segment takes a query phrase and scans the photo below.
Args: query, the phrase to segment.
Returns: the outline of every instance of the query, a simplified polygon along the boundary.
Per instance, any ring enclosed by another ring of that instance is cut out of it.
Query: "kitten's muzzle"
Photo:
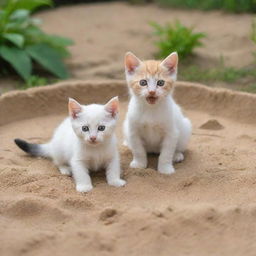
[[[156,92],[157,91],[150,90],[149,93],[150,96],[155,96]]]
[[[158,98],[155,94],[156,94],[154,90],[151,94],[149,91],[149,96],[146,97],[146,101],[150,104],[155,104]]]
[[[90,143],[96,143],[96,141],[97,137],[95,136],[91,136],[90,139]]]

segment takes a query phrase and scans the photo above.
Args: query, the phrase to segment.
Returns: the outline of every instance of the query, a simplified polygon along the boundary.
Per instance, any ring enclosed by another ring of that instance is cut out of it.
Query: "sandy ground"
[[[43,20],[42,28],[48,33],[60,35],[71,38],[75,41],[75,45],[70,48],[72,55],[71,59],[67,61],[74,79],[123,79],[123,56],[126,51],[132,51],[143,59],[153,58],[154,54],[157,49],[154,44],[155,37],[152,34],[153,30],[149,25],[149,21],[155,21],[160,24],[164,24],[168,22],[173,22],[178,19],[185,25],[195,27],[195,31],[207,33],[207,38],[203,40],[205,46],[196,50],[195,63],[204,67],[214,67],[219,61],[222,56],[226,64],[237,67],[247,66],[252,63],[253,59],[252,51],[255,51],[255,45],[250,41],[251,26],[253,15],[249,14],[228,14],[217,11],[211,12],[204,12],[193,10],[186,10],[166,9],[160,8],[154,5],[136,6],[123,3],[102,3],[98,4],[89,4],[61,7],[35,15]],[[16,82],[9,80],[0,80],[0,92],[11,88]],[[223,84],[212,83],[212,86],[222,86]]]
[[[98,103],[117,94],[121,97],[121,113],[117,134],[121,145],[121,126],[127,106],[127,91],[123,82],[85,83],[81,82],[7,94],[0,101],[0,231],[0,255],[119,255],[228,255],[255,255],[256,219],[256,152],[255,109],[256,97],[248,94],[234,93],[223,90],[214,90],[192,85],[179,84],[176,89],[175,97],[183,106],[186,114],[192,121],[194,130],[184,162],[175,165],[176,173],[170,176],[161,175],[155,171],[157,156],[149,156],[149,169],[130,169],[131,154],[128,149],[120,145],[122,165],[127,186],[121,188],[110,187],[106,184],[104,172],[93,174],[92,178],[95,188],[87,194],[76,193],[72,178],[61,175],[51,161],[40,158],[31,158],[18,149],[12,141],[16,136],[32,142],[46,142],[51,136],[54,129],[66,115],[66,101],[68,94],[86,104],[91,103],[93,97]]]

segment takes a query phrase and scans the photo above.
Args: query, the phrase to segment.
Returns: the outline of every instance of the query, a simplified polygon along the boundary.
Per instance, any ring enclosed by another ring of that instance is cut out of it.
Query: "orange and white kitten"
[[[171,174],[175,172],[172,162],[181,162],[184,158],[183,153],[185,150],[191,135],[191,122],[183,115],[181,110],[172,97],[172,93],[177,74],[178,56],[176,52],[171,53],[165,60],[161,61],[150,60],[146,61],[142,61],[129,51],[125,56],[125,66],[126,78],[131,97],[128,108],[128,110],[124,124],[124,131],[125,139],[124,144],[130,148],[133,154],[133,159],[129,166],[133,168],[147,168],[147,153],[160,153],[158,163],[158,172],[165,174]]]

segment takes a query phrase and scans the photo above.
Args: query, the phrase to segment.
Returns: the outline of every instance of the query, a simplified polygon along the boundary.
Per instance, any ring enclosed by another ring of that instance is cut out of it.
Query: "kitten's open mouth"
[[[89,141],[89,144],[92,145],[97,145],[98,143],[98,141]]]
[[[158,97],[154,96],[149,96],[147,97],[146,98],[147,102],[150,104],[155,104],[156,100],[157,102]]]

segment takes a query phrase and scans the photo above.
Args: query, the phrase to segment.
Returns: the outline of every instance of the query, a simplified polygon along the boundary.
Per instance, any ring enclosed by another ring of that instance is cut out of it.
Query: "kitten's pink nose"
[[[150,92],[149,90],[149,94],[152,96],[153,96],[157,93],[156,92],[151,90]]]
[[[90,139],[93,143],[94,142],[96,141],[96,136],[91,136]]]

